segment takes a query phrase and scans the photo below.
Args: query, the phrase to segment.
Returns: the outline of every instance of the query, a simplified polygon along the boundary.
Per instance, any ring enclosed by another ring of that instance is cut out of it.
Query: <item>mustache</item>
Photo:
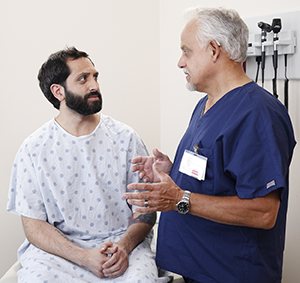
[[[185,68],[182,69],[184,73],[190,76],[190,72]]]
[[[93,92],[91,92],[85,95],[84,98],[86,101],[89,97],[93,96],[96,96],[100,99],[102,99],[101,93],[97,91]]]

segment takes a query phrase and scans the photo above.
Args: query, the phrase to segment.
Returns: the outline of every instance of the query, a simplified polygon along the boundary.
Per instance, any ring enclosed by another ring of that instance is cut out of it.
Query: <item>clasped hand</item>
[[[172,163],[168,157],[156,149],[153,150],[154,157],[137,157],[132,160],[132,164],[136,164],[131,168],[133,172],[139,171],[139,176],[145,183],[134,183],[127,186],[128,190],[136,190],[144,192],[132,193],[127,193],[123,194],[123,198],[127,200],[129,204],[137,206],[136,211],[140,213],[150,213],[156,211],[162,211],[164,212],[174,210],[176,209],[176,203],[181,199],[183,192],[173,181],[168,174],[170,173],[172,167]],[[145,200],[148,201],[145,208]],[[145,182],[147,182],[154,182],[151,184]]]
[[[84,265],[90,270],[97,276],[101,278],[106,278],[104,277],[113,278],[118,277],[122,275],[127,269],[129,265],[128,255],[122,247],[116,243],[115,243],[109,241],[102,244],[100,248],[97,248],[86,250],[88,253],[86,257],[87,263]]]

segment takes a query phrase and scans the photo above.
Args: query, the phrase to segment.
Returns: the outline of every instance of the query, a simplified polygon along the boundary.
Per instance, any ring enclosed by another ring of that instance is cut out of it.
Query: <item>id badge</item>
[[[179,171],[183,173],[193,177],[201,181],[205,179],[206,168],[207,164],[207,159],[206,157],[190,151],[189,150],[185,150],[185,151],[182,158],[180,166]]]

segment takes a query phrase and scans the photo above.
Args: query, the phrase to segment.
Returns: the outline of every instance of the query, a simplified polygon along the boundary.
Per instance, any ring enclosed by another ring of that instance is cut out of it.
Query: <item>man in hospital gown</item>
[[[132,157],[148,154],[140,137],[129,127],[109,117],[99,113],[102,106],[102,99],[99,88],[97,70],[87,54],[74,48],[69,48],[51,55],[41,68],[38,76],[41,88],[47,98],[59,111],[59,115],[48,122],[26,139],[17,153],[13,167],[7,207],[8,211],[21,215],[26,239],[17,253],[23,269],[18,272],[18,282],[129,282],[169,282],[167,277],[159,278],[154,256],[150,249],[150,237],[147,236],[155,222],[155,213],[143,214],[138,213],[121,197],[129,183],[138,182],[138,176],[130,170]]]
[[[183,275],[187,283],[277,283],[281,282],[288,195],[288,182],[289,168],[295,143],[292,125],[285,107],[276,98],[249,79],[242,67],[247,55],[248,28],[235,11],[215,8],[209,9],[194,8],[190,11],[187,23],[181,34],[181,43],[182,55],[177,65],[185,72],[189,89],[207,93],[198,103],[193,113],[188,127],[178,147],[173,165],[167,156],[155,149],[153,157],[138,157],[133,160],[134,168],[145,181],[154,181],[158,184],[131,184],[128,188],[149,191],[141,193],[127,193],[123,196],[130,204],[141,206],[137,211],[147,213],[155,211],[162,211],[158,232],[157,263],[160,267]],[[144,208],[144,199],[147,199],[148,208]]]

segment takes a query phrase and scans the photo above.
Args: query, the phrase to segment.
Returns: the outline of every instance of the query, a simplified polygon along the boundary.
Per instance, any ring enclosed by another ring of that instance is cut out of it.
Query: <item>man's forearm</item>
[[[53,254],[71,261],[80,265],[83,265],[83,255],[85,251],[70,241],[65,234],[64,234],[58,229],[52,225],[45,221],[41,220],[34,219],[22,216],[22,221],[24,229],[25,234],[29,242],[35,246],[49,253]]]
[[[156,214],[155,212],[153,213],[143,214],[135,213],[132,217],[129,223],[129,227],[124,235],[118,242],[119,245],[123,246],[127,253],[128,254],[130,254],[133,249],[141,242],[142,242],[149,233],[154,225],[156,220]]]
[[[275,225],[280,204],[279,190],[276,190],[265,196],[252,199],[241,199],[236,196],[212,196],[196,194],[191,194],[190,203],[190,213],[196,216],[220,223],[231,225],[245,226],[248,227],[264,229],[270,229]]]

